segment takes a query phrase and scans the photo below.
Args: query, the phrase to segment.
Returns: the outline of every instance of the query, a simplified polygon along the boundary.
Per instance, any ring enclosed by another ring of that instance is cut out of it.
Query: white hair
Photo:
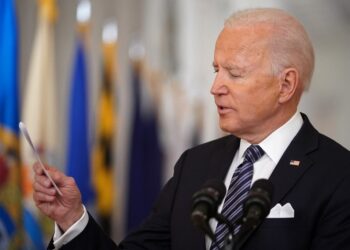
[[[225,21],[225,27],[232,28],[244,26],[251,26],[259,24],[263,24],[273,29],[267,41],[267,45],[271,54],[271,61],[274,74],[278,74],[288,67],[292,67],[296,68],[300,75],[300,79],[304,90],[309,88],[314,68],[315,59],[313,46],[309,37],[302,24],[295,18],[286,12],[280,9],[270,8],[259,8],[255,9],[249,9],[236,12]]]

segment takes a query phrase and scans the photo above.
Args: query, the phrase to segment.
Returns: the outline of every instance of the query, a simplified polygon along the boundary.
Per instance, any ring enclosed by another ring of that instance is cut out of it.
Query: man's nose
[[[210,92],[213,95],[221,95],[229,93],[227,88],[223,82],[223,81],[219,75],[219,73],[218,73],[215,78],[212,84],[212,86]]]

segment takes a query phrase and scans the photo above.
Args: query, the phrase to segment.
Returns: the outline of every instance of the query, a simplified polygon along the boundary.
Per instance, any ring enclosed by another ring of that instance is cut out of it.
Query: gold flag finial
[[[48,19],[49,22],[54,22],[57,18],[58,12],[56,2],[56,0],[38,0],[39,4],[40,12],[43,17]]]

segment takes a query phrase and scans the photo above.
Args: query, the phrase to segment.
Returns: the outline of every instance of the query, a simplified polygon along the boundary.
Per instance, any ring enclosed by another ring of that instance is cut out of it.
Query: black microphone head
[[[200,208],[205,209],[205,211],[199,211],[203,213],[203,215],[208,217],[209,218],[215,216],[218,207],[222,201],[224,197],[226,192],[226,188],[224,184],[220,181],[215,179],[211,179],[204,183],[204,184],[200,190],[195,193],[194,194],[192,198],[192,211],[194,212]]]
[[[211,179],[204,183],[201,189],[194,194],[192,198],[192,209],[191,218],[194,225],[203,231],[214,240],[214,235],[208,224],[209,219],[215,217],[217,214],[217,210],[224,197],[226,192],[226,188],[224,184],[220,181],[215,179]]]
[[[270,181],[266,179],[257,179],[253,184],[251,190],[254,191],[252,190],[259,192],[267,192],[268,195],[271,201],[273,193],[274,189],[273,185],[272,185],[271,181]]]
[[[248,212],[249,213],[251,214],[249,216],[253,215],[257,221],[260,221],[264,219],[268,214],[270,210],[271,206],[273,192],[273,188],[274,189],[272,184],[269,180],[265,179],[259,179],[253,183],[252,187],[244,204],[243,209],[243,213],[247,216]],[[254,213],[250,212],[254,211]]]
[[[221,181],[217,179],[210,179],[203,184],[202,189],[204,189],[209,188],[207,189],[212,189],[213,192],[217,192],[215,194],[216,197],[214,198],[218,200],[216,201],[220,204],[224,197],[226,193],[226,188],[222,181]]]

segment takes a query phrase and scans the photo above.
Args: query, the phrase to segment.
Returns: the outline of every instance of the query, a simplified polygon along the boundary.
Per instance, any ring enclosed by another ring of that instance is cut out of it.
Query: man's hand
[[[55,221],[63,232],[64,232],[78,220],[83,214],[84,210],[82,204],[80,192],[73,178],[65,176],[63,173],[52,167],[45,166],[53,180],[59,188],[63,195],[59,195],[52,185],[49,179],[45,175],[40,165],[37,162],[33,167],[35,173],[33,186],[34,190],[33,197],[37,207],[46,215]]]

